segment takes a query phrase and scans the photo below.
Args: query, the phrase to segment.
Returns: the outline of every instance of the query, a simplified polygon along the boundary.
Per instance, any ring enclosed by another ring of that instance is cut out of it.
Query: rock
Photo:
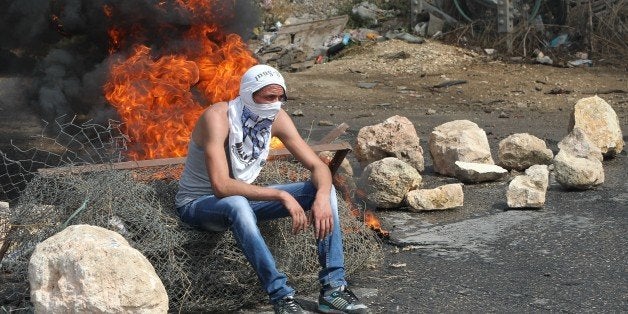
[[[604,181],[604,172],[602,163],[600,160],[593,158],[582,158],[569,154],[566,150],[561,150],[554,159],[554,170],[556,181],[558,182],[564,187],[568,189],[578,189],[582,190],[589,189],[602,184]]]
[[[366,89],[372,89],[378,84],[375,82],[358,82],[357,85],[359,88]]]
[[[582,129],[578,127],[574,127],[572,131],[566,137],[561,140],[558,144],[560,151],[564,151],[569,154],[579,158],[596,159],[603,162],[603,156],[601,151],[599,147],[594,143],[591,140],[587,135]]]
[[[292,114],[292,116],[304,116],[304,114],[302,110],[300,109],[296,109],[298,110],[294,110]]]
[[[360,184],[365,187],[368,201],[379,208],[395,208],[400,206],[407,192],[420,186],[422,178],[417,170],[407,163],[393,157],[388,157],[369,164],[364,170],[360,178]]]
[[[426,112],[427,115],[432,115],[437,113],[436,110],[432,109],[428,109]]]
[[[97,226],[81,225],[73,225],[37,245],[30,259],[28,270],[31,300],[35,313],[166,313],[168,309],[168,297],[161,281],[150,262],[138,251],[130,246],[124,238],[115,232]]]
[[[499,164],[506,169],[512,169],[520,171],[525,169],[533,165],[540,164],[548,165],[552,163],[553,154],[551,150],[547,148],[546,143],[541,139],[527,133],[518,133],[509,136],[501,141],[499,144],[498,154]]]
[[[551,65],[553,64],[553,60],[549,57],[545,55],[540,51],[537,49],[533,52],[536,56],[536,58],[535,59],[537,63]]]
[[[461,181],[467,183],[474,183],[490,181],[494,181],[503,179],[508,174],[508,170],[496,165],[485,164],[479,163],[472,163],[459,161],[455,161],[455,177]]]
[[[554,159],[554,171],[556,180],[564,187],[568,189],[589,189],[604,182],[604,173],[602,161],[603,159],[600,147],[595,143],[591,139],[587,133],[579,127],[575,126],[570,133],[557,144],[560,150]]]
[[[536,57],[536,61],[541,64],[553,65],[553,60],[549,57],[544,55],[542,56],[538,56]]]
[[[357,160],[364,165],[386,157],[395,157],[409,164],[420,172],[424,170],[424,163],[423,150],[420,144],[419,138],[412,122],[405,117],[396,115],[387,119],[382,123],[375,125],[362,127],[358,133],[356,145],[354,152]]]
[[[612,157],[620,153],[624,147],[624,143],[622,133],[617,115],[611,106],[601,98],[597,96],[580,99],[575,105],[571,115],[570,130],[576,127],[580,128],[587,134],[591,141],[597,145],[605,157]]]
[[[446,176],[455,176],[455,161],[460,161],[477,163],[494,164],[491,153],[487,137],[485,131],[478,127],[478,125],[468,120],[455,120],[436,127],[431,133],[428,141],[430,151],[434,164],[435,171]]]
[[[507,192],[507,203],[510,208],[540,208],[544,206],[546,197],[546,193],[549,182],[549,171],[547,165],[533,165],[526,170],[524,175],[516,176],[510,183]]]
[[[395,39],[403,40],[404,41],[410,43],[421,44],[425,42],[425,39],[421,37],[417,36],[404,32],[395,37]]]
[[[409,191],[406,195],[406,201],[412,211],[443,210],[463,206],[464,198],[462,184],[458,183],[454,184],[448,184],[432,189],[422,189]]]

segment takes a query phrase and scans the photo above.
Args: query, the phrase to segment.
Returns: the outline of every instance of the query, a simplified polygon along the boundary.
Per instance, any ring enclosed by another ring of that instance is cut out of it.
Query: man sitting
[[[319,298],[319,310],[326,313],[364,313],[368,310],[346,286],[342,240],[336,195],[330,171],[299,134],[289,115],[280,107],[286,99],[286,86],[282,75],[275,69],[266,65],[256,65],[246,71],[241,80],[239,96],[232,101],[215,103],[203,112],[196,123],[189,142],[187,159],[175,200],[178,214],[183,222],[210,231],[222,231],[230,229],[243,253],[254,269],[263,287],[269,296],[276,313],[299,313],[304,311],[294,298],[295,290],[287,284],[287,276],[276,268],[275,261],[263,238],[257,225],[259,221],[291,216],[293,235],[303,231],[313,222],[319,262],[322,267],[318,275],[322,287]],[[285,146],[311,173],[311,181],[261,187],[252,184],[268,158],[271,136],[279,138]]]

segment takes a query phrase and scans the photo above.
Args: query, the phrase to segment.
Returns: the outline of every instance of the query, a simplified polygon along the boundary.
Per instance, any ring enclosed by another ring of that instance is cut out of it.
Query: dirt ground
[[[623,126],[626,125],[628,81],[625,68],[604,67],[562,68],[524,62],[516,63],[504,62],[467,50],[430,41],[424,44],[409,44],[396,39],[368,46],[355,48],[340,59],[313,67],[303,72],[287,73],[289,100],[285,107],[288,112],[301,109],[305,115],[294,119],[301,128],[308,128],[313,121],[314,130],[321,120],[331,121],[335,125],[346,121],[356,132],[362,126],[380,122],[393,115],[403,115],[413,121],[420,136],[429,134],[434,126],[455,119],[469,119],[479,124],[495,139],[501,139],[514,132],[527,132],[548,140],[561,140],[551,136],[546,129],[547,124],[567,125],[570,110],[577,100],[597,94],[611,104],[618,114]],[[451,80],[463,80],[467,83],[441,88],[432,87]],[[499,125],[507,125],[513,128],[506,133],[494,130]],[[360,83],[377,83],[373,88],[360,88]]]
[[[494,157],[497,156],[497,142],[514,133],[529,133],[545,140],[553,151],[557,151],[556,145],[568,132],[570,110],[578,99],[598,95],[607,101],[618,114],[623,134],[628,134],[628,77],[625,67],[609,65],[575,68],[563,68],[537,64],[527,61],[502,61],[497,58],[430,40],[423,44],[411,44],[396,40],[348,48],[341,58],[295,73],[285,73],[289,99],[284,108],[293,118],[300,132],[312,141],[317,140],[336,126],[346,121],[351,127],[340,139],[353,144],[360,127],[379,123],[394,115],[405,116],[413,122],[421,141],[426,161],[423,186],[429,188],[450,180],[434,174],[427,146],[427,137],[434,127],[451,120],[464,119],[473,121],[487,132]],[[373,272],[367,269],[353,278],[366,294],[376,284],[380,294],[369,301],[376,312],[414,312],[413,302],[427,302],[411,295],[413,276],[421,277],[421,267],[399,276],[383,270]],[[19,99],[20,81],[13,78],[0,78],[0,138],[0,149],[5,149],[11,140],[17,143],[29,143],[30,137],[41,131],[41,118],[31,113],[23,103],[6,100]],[[460,221],[495,211],[495,197],[488,203],[483,199],[470,200],[463,210],[419,215],[421,221],[436,224]],[[445,301],[433,302],[436,312],[461,310],[484,311],[480,304],[467,307]],[[405,285],[404,305],[394,305],[394,293],[383,293],[387,286],[394,286],[399,280]],[[483,291],[490,295],[491,288],[468,285],[453,287],[455,294],[465,296],[474,291]],[[422,256],[405,255],[388,255],[385,265],[409,263]],[[618,303],[606,309],[626,310],[625,283],[619,287]],[[625,150],[614,163],[614,171],[626,174],[626,155]],[[560,307],[544,307],[515,306],[516,311],[561,310]],[[494,186],[486,185],[470,188],[480,194],[503,187],[501,183]],[[399,247],[393,243],[384,242],[384,249],[388,252],[399,252]],[[440,88],[434,86],[451,80],[465,80],[460,84]],[[618,191],[625,193],[625,182],[617,178]],[[361,170],[352,155],[348,155],[358,175]],[[508,310],[508,304],[491,307],[498,312]],[[422,286],[421,290],[450,288],[436,285],[430,287]],[[593,310],[585,305],[567,311]],[[393,230],[392,220],[384,220],[386,228]],[[620,224],[624,229],[617,230],[618,234],[625,234],[625,222]],[[451,278],[444,273],[441,279],[446,282]],[[625,250],[619,249],[619,256],[626,256]],[[267,311],[266,306],[251,311]],[[625,279],[625,269],[618,274]]]

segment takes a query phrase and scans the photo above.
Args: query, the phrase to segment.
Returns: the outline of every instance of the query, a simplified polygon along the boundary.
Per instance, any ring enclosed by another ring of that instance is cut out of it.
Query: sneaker
[[[305,313],[303,309],[300,305],[291,295],[280,300],[276,303],[274,305],[274,311],[276,314],[293,313]]]
[[[328,290],[322,290],[319,297],[318,311],[325,313],[369,313],[367,306],[360,302],[353,292],[352,292],[343,286],[337,288]]]

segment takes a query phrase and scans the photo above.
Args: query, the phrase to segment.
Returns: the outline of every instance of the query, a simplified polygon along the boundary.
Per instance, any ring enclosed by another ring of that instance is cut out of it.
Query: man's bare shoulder
[[[203,115],[205,118],[224,117],[226,114],[228,110],[228,106],[229,106],[227,102],[219,102],[210,106],[204,111]]]
[[[283,134],[283,133],[291,131],[295,128],[294,123],[290,117],[284,109],[282,108],[277,114],[275,120],[273,124],[273,135]]]
[[[228,119],[227,115],[228,107],[228,102],[220,102],[212,105],[204,110],[200,116],[196,124],[191,138],[200,146],[205,146],[202,144],[210,138],[210,135],[218,136],[228,130]]]

